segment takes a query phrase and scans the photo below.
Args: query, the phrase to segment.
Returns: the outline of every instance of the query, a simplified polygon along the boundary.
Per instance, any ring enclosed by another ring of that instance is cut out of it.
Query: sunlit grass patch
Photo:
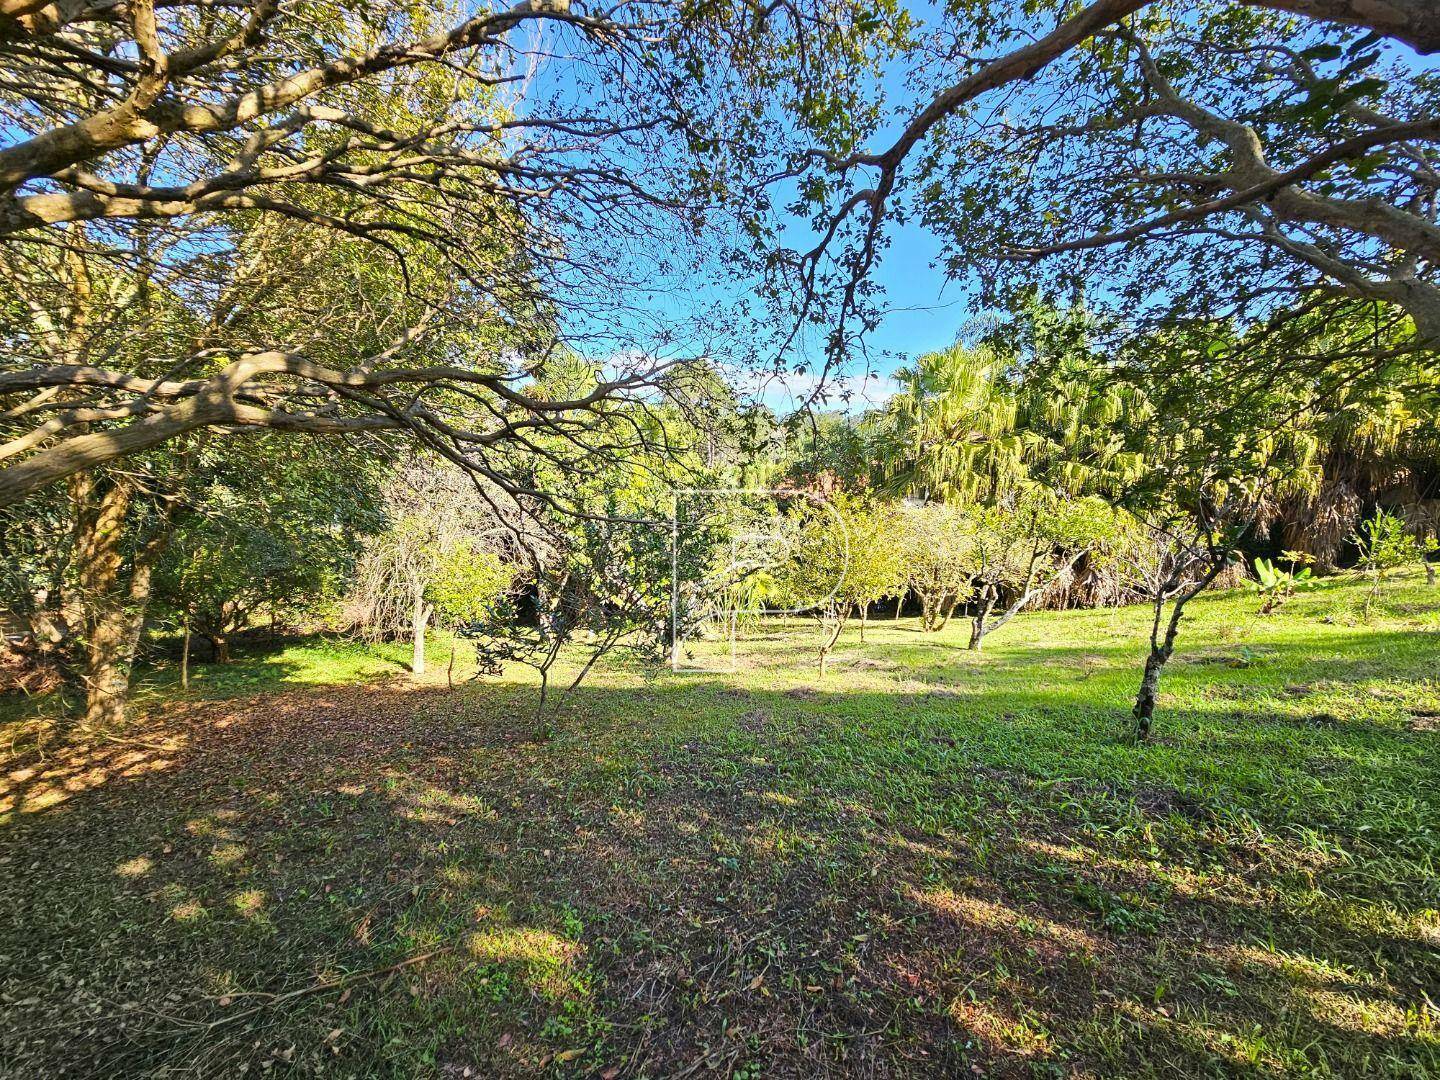
[[[145,875],[154,869],[154,861],[150,857],[142,855],[120,862],[115,869],[115,873],[126,878],[137,878]]]

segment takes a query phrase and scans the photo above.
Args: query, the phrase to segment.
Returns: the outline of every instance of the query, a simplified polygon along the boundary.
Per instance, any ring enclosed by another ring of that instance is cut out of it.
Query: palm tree
[[[921,356],[913,367],[897,371],[895,377],[903,388],[888,404],[879,434],[882,477],[888,487],[930,500],[957,503],[992,499],[1025,480],[1025,435],[1017,429],[1018,403],[1006,377],[1006,365],[993,350],[959,345]]]

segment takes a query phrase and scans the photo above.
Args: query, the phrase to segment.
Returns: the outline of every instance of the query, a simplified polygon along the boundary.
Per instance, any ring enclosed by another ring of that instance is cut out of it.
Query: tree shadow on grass
[[[1098,717],[1071,718],[1044,687],[1002,692],[1011,721],[997,720],[1000,697],[899,704],[891,692],[748,692],[717,678],[625,689],[595,685],[575,692],[557,738],[537,743],[513,718],[530,713],[531,689],[502,683],[455,692],[394,686],[331,688],[178,708],[121,745],[82,746],[25,781],[23,810],[0,829],[3,1053],[18,1075],[235,1075],[241,1067],[366,1075],[678,1075],[749,1070],[769,1076],[1270,1074],[1324,1063],[1338,1073],[1421,1073],[1438,1065],[1422,992],[1440,979],[1431,921],[1326,886],[1353,866],[1349,832],[1328,831],[1325,844],[1289,843],[1290,813],[1248,809],[1243,827],[1219,797],[1165,783],[1172,770],[1099,736]],[[1405,748],[1364,784],[1373,794],[1408,782]],[[1151,748],[1188,761],[1204,749]]]

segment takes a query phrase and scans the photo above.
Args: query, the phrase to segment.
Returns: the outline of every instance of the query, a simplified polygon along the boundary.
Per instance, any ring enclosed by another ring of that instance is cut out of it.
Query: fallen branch
[[[268,1000],[251,1008],[226,1016],[203,1025],[207,1031],[250,1017],[269,1007],[312,995],[344,988],[359,982],[392,974],[404,969],[427,961],[437,956],[454,950],[459,942],[452,942],[425,952],[413,955],[393,964],[356,973],[331,981],[318,982],[306,987],[280,994],[270,994],[252,993],[244,996],[258,997],[263,996]],[[242,995],[230,994],[222,997],[232,998]]]

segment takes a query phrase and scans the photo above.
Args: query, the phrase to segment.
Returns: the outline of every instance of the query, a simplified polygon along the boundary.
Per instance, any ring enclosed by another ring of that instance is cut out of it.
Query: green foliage
[[[946,502],[993,498],[1025,481],[1026,443],[1016,426],[1018,406],[1015,394],[1006,377],[1006,361],[991,349],[956,346],[920,357],[915,366],[895,373],[903,389],[887,406],[886,474],[890,485],[920,497]]]
[[[921,626],[926,631],[936,630],[954,606],[970,591],[974,558],[973,522],[956,507],[942,504],[904,506],[900,512],[899,545],[903,563],[907,571],[909,588],[919,597],[922,607]]]
[[[783,477],[792,484],[830,491],[838,485],[842,490],[857,491],[867,484],[871,467],[867,434],[846,413],[822,412],[812,415],[797,416],[786,428],[786,441],[778,453]]]
[[[1249,162],[1215,133],[1222,128],[1250,131],[1264,161],[1301,161],[1382,121],[1402,123],[1433,115],[1440,85],[1426,65],[1358,29],[1318,24],[1251,5],[1211,4],[1176,12],[1153,4],[1126,21],[1125,33],[1097,36],[1045,67],[1043,92],[1006,97],[1006,123],[989,124],[990,96],[984,95],[929,132],[911,177],[924,219],[941,237],[949,271],[978,285],[977,308],[1022,311],[1038,287],[1056,296],[1083,290],[1094,311],[1108,317],[1112,342],[1227,317],[1257,329],[1233,375],[1255,390],[1283,371],[1292,385],[1334,387],[1375,370],[1376,361],[1396,355],[1386,347],[1331,347],[1322,328],[1354,308],[1370,307],[1370,329],[1403,338],[1403,349],[1422,356],[1435,327],[1417,330],[1406,312],[1434,320],[1434,270],[1421,270],[1416,293],[1406,295],[1371,285],[1380,261],[1416,259],[1418,239],[1382,235],[1360,207],[1396,214],[1428,197],[1429,181],[1412,174],[1403,144],[1352,154],[1303,181],[1219,212],[1202,212],[1213,188],[1191,183],[1199,175],[1237,191]],[[1054,28],[1056,5],[980,3],[953,7],[971,42],[982,24],[1014,48]],[[1141,361],[1153,388],[1159,373],[1201,372],[1207,356],[1155,350]],[[946,75],[925,85],[936,93],[955,82],[954,62],[936,38],[916,47]],[[1175,101],[1164,136],[1153,130],[1153,110],[1159,97]],[[1320,205],[1345,208],[1320,220],[1309,215]],[[1313,295],[1316,279],[1326,281],[1324,298]],[[1274,54],[1295,58],[1275,66]],[[1321,249],[1306,244],[1323,234]]]
[[[1362,563],[1367,570],[1381,577],[1391,570],[1410,563],[1424,562],[1429,555],[1440,550],[1433,542],[1428,543],[1416,536],[1402,516],[1379,509],[1372,517],[1364,521],[1351,539],[1359,549]]]
[[[498,554],[483,547],[474,538],[462,537],[439,555],[432,580],[426,591],[426,597],[433,606],[438,620],[442,625],[462,628],[502,619],[514,584],[515,567],[503,561]]]
[[[1304,566],[1298,569],[1285,569],[1277,566],[1269,559],[1258,557],[1253,562],[1255,577],[1249,584],[1254,591],[1265,599],[1260,612],[1268,614],[1276,610],[1297,591],[1314,586],[1314,581],[1310,567]]]
[[[847,496],[836,505],[849,539],[849,555],[840,596],[859,609],[885,598],[897,595],[906,587],[908,572],[902,547],[903,526],[901,513],[894,503],[875,500],[866,501]]]
[[[785,606],[800,610],[821,609],[831,611],[848,611],[851,602],[845,591],[851,575],[852,546],[859,542],[852,528],[857,522],[856,503],[842,497],[833,502],[796,499],[788,510],[783,527],[789,538],[787,557],[777,566],[775,573],[778,595]]]
[[[300,618],[341,595],[366,537],[380,530],[377,464],[358,454],[336,453],[330,448],[303,447],[271,435],[245,443],[219,442],[190,464],[192,478],[188,506],[156,572],[156,603],[161,615],[218,640],[243,629],[262,608],[280,622]]]
[[[901,543],[902,519],[895,505],[841,492],[820,503],[797,499],[789,514],[796,538],[789,557],[777,572],[778,593],[787,606],[804,608],[831,603],[847,609],[863,607],[896,593],[906,580],[907,574]]]

